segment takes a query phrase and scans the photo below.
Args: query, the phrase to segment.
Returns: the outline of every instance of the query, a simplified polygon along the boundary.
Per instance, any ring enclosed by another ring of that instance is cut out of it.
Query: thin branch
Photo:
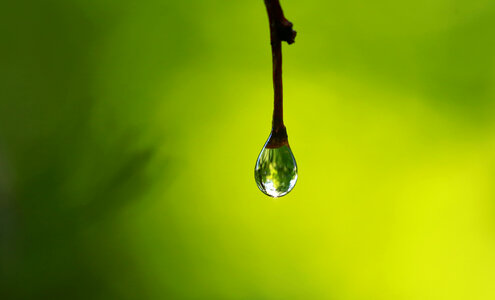
[[[268,13],[270,28],[270,35],[272,52],[273,74],[274,98],[274,108],[272,124],[272,133],[269,141],[267,147],[274,148],[288,144],[286,131],[283,120],[283,96],[282,73],[282,54],[281,47],[282,41],[286,41],[289,45],[293,43],[297,32],[292,29],[293,24],[285,18],[279,0],[264,0],[265,5]]]

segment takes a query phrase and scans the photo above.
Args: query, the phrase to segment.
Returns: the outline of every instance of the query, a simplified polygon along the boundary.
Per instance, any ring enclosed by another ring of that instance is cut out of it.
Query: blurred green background
[[[491,0],[342,1],[282,0],[283,9],[299,33],[294,46],[284,46],[285,121],[299,169],[299,182],[289,195],[280,199],[269,199],[257,189],[253,176],[255,160],[270,131],[272,108],[271,60],[268,23],[263,1],[75,0],[24,0],[1,3],[0,15],[0,299],[308,299],[366,300],[495,299],[495,2]]]

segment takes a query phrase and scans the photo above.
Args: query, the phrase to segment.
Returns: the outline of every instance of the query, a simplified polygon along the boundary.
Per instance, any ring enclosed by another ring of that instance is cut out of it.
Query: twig
[[[283,97],[282,74],[282,54],[281,47],[282,41],[286,41],[289,45],[293,43],[297,32],[292,29],[293,24],[285,18],[279,2],[279,0],[264,0],[265,5],[268,13],[270,28],[270,35],[272,52],[273,74],[274,98],[274,108],[272,124],[272,130],[271,137],[267,145],[270,148],[276,148],[288,144],[286,129],[283,120]]]

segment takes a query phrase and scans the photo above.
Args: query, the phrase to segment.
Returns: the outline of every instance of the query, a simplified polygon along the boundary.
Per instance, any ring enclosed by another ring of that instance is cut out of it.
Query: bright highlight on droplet
[[[255,170],[255,180],[260,190],[267,195],[273,197],[280,197],[289,193],[295,186],[297,179],[297,165],[289,145],[287,144],[277,148],[271,148],[267,147],[268,142],[262,150],[257,159]]]

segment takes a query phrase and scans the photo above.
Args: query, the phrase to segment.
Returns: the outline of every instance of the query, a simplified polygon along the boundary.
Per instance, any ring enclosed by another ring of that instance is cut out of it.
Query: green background
[[[281,5],[298,32],[295,45],[284,45],[285,122],[299,169],[299,181],[289,196],[271,200],[257,189],[253,175],[256,158],[270,131],[272,107],[271,59],[267,15],[262,1],[76,0],[23,0],[2,2],[0,13],[0,299],[272,299],[403,300],[456,299],[495,300],[495,4],[494,0],[337,1],[311,0],[284,0]]]

